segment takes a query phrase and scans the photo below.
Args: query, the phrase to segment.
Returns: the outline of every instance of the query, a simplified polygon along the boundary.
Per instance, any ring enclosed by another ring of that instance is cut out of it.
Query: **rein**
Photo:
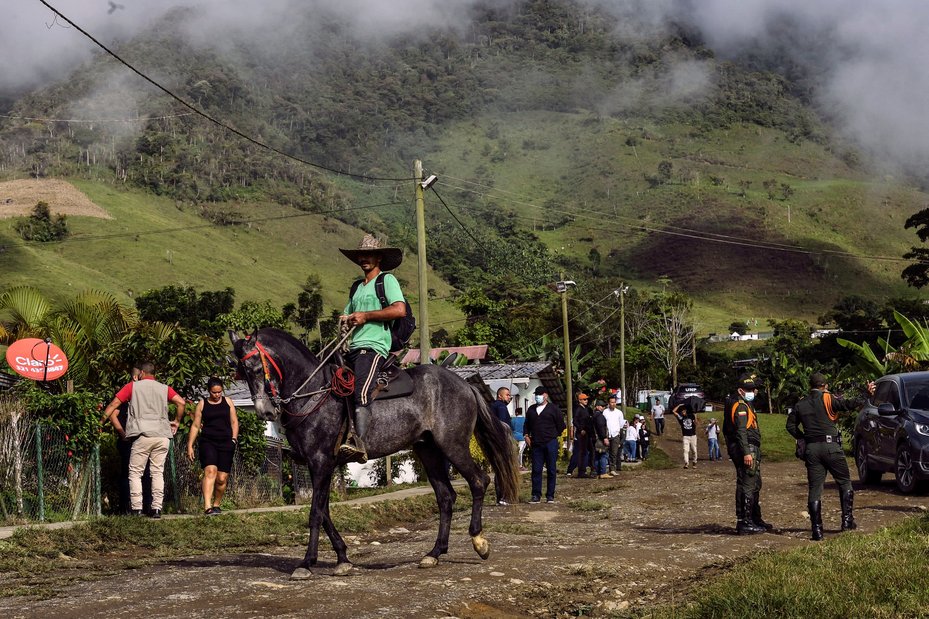
[[[334,342],[338,342],[302,384],[287,398],[280,397],[271,378],[269,366],[273,368],[278,376],[278,380],[283,381],[283,374],[278,364],[264,346],[256,338],[254,349],[243,356],[242,362],[257,354],[262,364],[265,380],[270,387],[272,395],[271,399],[276,407],[288,404],[296,398],[310,398],[324,393],[307,413],[292,413],[288,411],[288,415],[292,417],[304,418],[318,411],[328,399],[332,393],[340,397],[346,397],[354,393],[354,375],[345,368],[338,368],[334,373],[329,386],[308,393],[297,393],[309,383],[320,370],[324,368],[326,363],[355,330],[353,326],[341,339],[335,338],[326,345],[323,350],[328,349]]]

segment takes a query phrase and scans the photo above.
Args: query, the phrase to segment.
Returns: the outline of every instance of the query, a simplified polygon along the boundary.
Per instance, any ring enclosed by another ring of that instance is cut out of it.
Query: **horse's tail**
[[[507,430],[503,423],[492,414],[488,405],[479,391],[472,386],[472,390],[477,406],[478,411],[475,429],[475,437],[486,458],[490,463],[495,475],[494,482],[504,499],[515,503],[519,493],[520,477],[514,442],[511,435]]]

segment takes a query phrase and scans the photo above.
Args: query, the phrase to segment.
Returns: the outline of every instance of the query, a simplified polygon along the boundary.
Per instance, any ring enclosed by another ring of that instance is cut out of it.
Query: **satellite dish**
[[[36,338],[26,338],[17,341],[8,347],[6,354],[6,360],[10,367],[18,374],[28,379],[36,381],[44,381],[55,380],[63,376],[68,370],[68,361],[64,352],[50,341]]]

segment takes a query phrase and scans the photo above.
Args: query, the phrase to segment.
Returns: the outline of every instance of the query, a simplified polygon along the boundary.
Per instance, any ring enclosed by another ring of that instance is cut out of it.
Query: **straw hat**
[[[403,257],[401,248],[382,246],[380,241],[374,236],[370,234],[366,234],[362,239],[357,249],[340,249],[340,252],[353,262],[358,263],[358,256],[366,254],[375,254],[381,256],[381,261],[379,267],[381,271],[390,271],[398,267],[402,262]]]

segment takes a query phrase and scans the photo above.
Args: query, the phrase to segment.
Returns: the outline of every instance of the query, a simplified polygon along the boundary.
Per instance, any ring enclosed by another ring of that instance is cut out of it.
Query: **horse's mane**
[[[319,359],[303,342],[288,332],[277,328],[270,327],[259,329],[259,336],[264,334],[285,340],[290,345],[296,349],[302,354],[307,356],[312,361],[314,365],[319,365]]]

